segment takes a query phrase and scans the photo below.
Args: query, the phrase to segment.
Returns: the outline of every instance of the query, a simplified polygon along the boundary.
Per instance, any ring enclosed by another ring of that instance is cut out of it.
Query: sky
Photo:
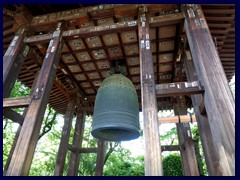
[[[125,148],[130,150],[133,158],[134,157],[141,155],[144,155],[144,140],[141,136],[137,139],[129,141],[125,141],[121,142],[121,145]],[[174,123],[165,123],[167,124],[162,124],[159,126],[159,130],[160,134],[164,134],[172,128],[176,126]],[[140,112],[139,115],[140,124],[140,128],[143,129],[143,119],[142,112]],[[173,116],[172,112],[168,111],[166,113],[165,111],[164,117]],[[166,144],[161,144],[164,145]]]

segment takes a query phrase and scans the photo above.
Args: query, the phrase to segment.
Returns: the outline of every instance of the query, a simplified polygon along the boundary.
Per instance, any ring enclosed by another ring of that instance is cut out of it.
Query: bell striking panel
[[[104,80],[97,93],[95,102],[93,119],[92,128],[92,135],[96,138],[107,141],[125,141],[135,139],[140,136],[139,129],[139,108],[137,94],[133,84],[128,78],[121,74],[115,74],[108,77]]]

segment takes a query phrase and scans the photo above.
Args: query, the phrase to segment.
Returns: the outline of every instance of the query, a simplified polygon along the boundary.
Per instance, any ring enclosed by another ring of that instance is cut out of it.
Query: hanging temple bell
[[[134,86],[128,78],[121,74],[113,74],[106,78],[101,85],[98,91],[96,96],[94,110],[92,126],[92,135],[96,138],[101,140],[110,141],[125,141],[135,139],[140,136],[139,129],[140,131],[139,122],[139,107],[137,94]]]

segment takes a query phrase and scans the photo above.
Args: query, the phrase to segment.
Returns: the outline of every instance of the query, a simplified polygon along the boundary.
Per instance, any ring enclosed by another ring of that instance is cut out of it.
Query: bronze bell
[[[140,136],[139,129],[139,107],[137,94],[133,84],[128,78],[121,74],[115,74],[106,78],[103,82],[98,91],[96,96],[94,110],[92,126],[92,135],[96,138],[101,140],[110,141],[125,141],[135,139]]]

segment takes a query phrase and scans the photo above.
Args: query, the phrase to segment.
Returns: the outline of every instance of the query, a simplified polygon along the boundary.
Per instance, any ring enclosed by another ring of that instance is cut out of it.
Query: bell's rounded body
[[[140,136],[139,129],[139,107],[137,94],[133,84],[128,78],[123,75],[119,74],[115,74],[108,77],[104,80],[97,93],[94,107],[94,111],[92,127],[92,135],[96,138],[107,141],[124,141],[138,138]]]

